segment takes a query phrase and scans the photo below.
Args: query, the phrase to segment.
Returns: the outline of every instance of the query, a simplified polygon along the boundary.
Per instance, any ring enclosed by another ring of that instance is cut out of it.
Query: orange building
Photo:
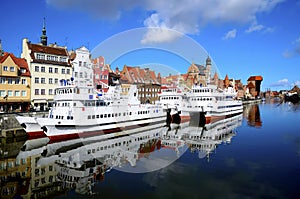
[[[13,111],[25,111],[29,110],[31,93],[30,94],[31,80],[31,75],[29,70],[28,65],[25,59],[16,57],[11,53],[5,52],[0,58],[0,111],[4,112]]]

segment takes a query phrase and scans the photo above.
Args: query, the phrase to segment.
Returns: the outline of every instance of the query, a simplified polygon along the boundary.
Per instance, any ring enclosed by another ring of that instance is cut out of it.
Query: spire
[[[48,46],[47,45],[47,38],[46,33],[45,20],[45,16],[43,22],[42,36],[40,37],[42,45]]]
[[[2,48],[2,40],[0,38],[0,56],[3,56],[3,52],[4,52]]]

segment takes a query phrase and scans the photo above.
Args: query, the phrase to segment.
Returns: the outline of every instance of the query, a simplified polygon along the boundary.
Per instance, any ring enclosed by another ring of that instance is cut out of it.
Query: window
[[[15,91],[15,96],[18,97],[20,96],[20,91]]]
[[[82,61],[79,61],[79,66],[82,66]]]
[[[70,69],[67,69],[67,74],[70,74]]]
[[[14,72],[15,71],[15,67],[11,66],[10,68],[10,72]]]
[[[0,80],[0,84],[5,84],[6,80],[5,78],[1,77]]]
[[[66,62],[66,57],[60,57],[60,62]]]
[[[22,97],[26,97],[27,93],[26,95],[26,91],[22,90],[21,95]]]
[[[3,71],[8,71],[8,67],[7,66],[3,66]]]
[[[83,73],[81,71],[79,74],[79,78],[82,78],[83,77]]]
[[[45,78],[41,78],[41,83],[43,84],[47,83],[45,81]]]
[[[37,59],[45,59],[45,55],[41,54],[37,54]]]
[[[13,84],[13,79],[11,78],[6,79],[8,80],[8,84]]]
[[[6,95],[6,91],[4,90],[0,90],[0,96],[3,97]]]
[[[61,70],[62,75],[63,74],[65,74],[65,69],[63,67]]]
[[[53,89],[49,89],[48,92],[49,95],[53,95]]]
[[[35,66],[35,72],[39,72],[39,66]]]
[[[35,83],[39,83],[39,78],[37,77],[35,77]]]
[[[55,78],[54,83],[57,84],[58,84],[58,80],[59,79]]]
[[[51,67],[49,67],[48,71],[50,72],[48,73],[53,73],[53,68]]]
[[[53,78],[49,78],[49,84],[53,84]]]
[[[75,76],[77,79],[78,76],[78,72],[75,72]]]
[[[39,89],[35,89],[35,95],[39,95]]]
[[[13,91],[12,90],[8,90],[7,93],[8,96],[13,96]]]
[[[26,79],[22,79],[21,81],[24,86],[26,83]]]
[[[41,68],[41,72],[45,72],[45,67],[43,65]]]
[[[58,73],[58,68],[55,68],[54,71],[56,73]]]
[[[15,84],[20,84],[20,79],[16,78],[18,79],[15,79]]]
[[[41,89],[41,95],[45,95],[45,89]]]

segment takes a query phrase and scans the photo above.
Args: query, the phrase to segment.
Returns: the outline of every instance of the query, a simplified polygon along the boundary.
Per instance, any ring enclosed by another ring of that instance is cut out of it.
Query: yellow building
[[[0,58],[0,112],[19,111],[28,111],[30,104],[30,100],[31,92],[30,94],[31,79],[31,75],[29,70],[28,65],[25,59],[15,57],[12,53],[4,53]]]

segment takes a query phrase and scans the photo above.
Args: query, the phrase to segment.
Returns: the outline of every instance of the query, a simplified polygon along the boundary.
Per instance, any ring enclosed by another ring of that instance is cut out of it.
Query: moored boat
[[[223,89],[223,90],[214,85],[202,86],[197,85],[192,87],[191,91],[187,93],[187,105],[184,110],[189,112],[192,119],[198,121],[203,122],[207,124],[213,122],[229,117],[236,115],[242,112],[243,108],[242,101],[236,99],[236,93],[234,88],[230,87]]]
[[[63,85],[55,89],[55,93],[53,107],[49,110],[49,114],[47,118],[37,118],[36,120],[42,128],[47,136],[52,140],[58,140],[71,139],[81,137],[93,136],[114,133],[114,135],[118,136],[129,133],[126,131],[150,125],[159,125],[163,126],[166,119],[166,114],[163,110],[162,106],[155,104],[141,104],[138,98],[138,91],[136,85],[132,85],[128,94],[129,95],[121,95],[121,89],[119,85],[111,86],[105,96],[102,96],[94,91],[93,87],[80,87],[70,84],[72,85]]]
[[[15,117],[20,124],[23,128],[29,137],[30,139],[35,138],[46,137],[45,133],[44,132],[41,128],[41,126],[37,123],[36,118],[38,117],[22,116],[17,116]]]
[[[160,103],[162,104],[164,110],[168,112],[170,119],[169,118],[170,123],[174,123],[178,124],[182,123],[187,122],[190,120],[190,116],[188,112],[184,111],[183,112],[183,107],[185,104],[186,97],[185,96],[185,92],[181,91],[183,90],[176,86],[162,86],[161,89],[160,93],[158,94]]]

